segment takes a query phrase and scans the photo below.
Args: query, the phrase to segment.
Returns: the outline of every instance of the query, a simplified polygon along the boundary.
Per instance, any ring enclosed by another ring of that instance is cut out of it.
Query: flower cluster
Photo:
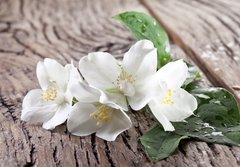
[[[130,128],[132,123],[127,114],[129,106],[134,110],[140,110],[148,104],[153,114],[162,125],[165,131],[175,131],[171,122],[177,122],[182,121],[193,114],[193,112],[197,107],[197,102],[195,98],[181,87],[188,76],[188,67],[181,59],[167,64],[157,71],[157,50],[151,41],[147,40],[141,40],[134,44],[124,56],[122,61],[118,61],[111,54],[104,52],[98,52],[90,53],[79,61],[79,70],[72,64],[68,64],[63,66],[54,60],[47,58],[42,62],[38,62],[36,73],[41,89],[35,89],[28,92],[23,101],[23,106],[21,118],[22,120],[33,123],[43,123],[42,127],[46,129],[53,129],[57,126],[67,121],[67,127],[70,133],[79,136],[85,136],[94,133],[99,137],[108,141],[113,141],[122,132]]]

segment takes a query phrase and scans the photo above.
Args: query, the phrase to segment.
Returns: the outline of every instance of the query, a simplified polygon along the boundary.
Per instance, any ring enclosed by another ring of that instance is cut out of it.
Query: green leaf
[[[170,54],[167,50],[167,47],[169,47],[169,42],[167,34],[154,18],[143,13],[137,12],[125,12],[114,16],[114,18],[120,20],[133,34],[138,40],[145,39],[151,40],[156,48],[157,48],[158,58],[158,68],[159,68],[166,64],[170,59]]]
[[[204,88],[206,89],[200,88],[202,89],[195,89],[190,92],[197,98],[198,102],[198,108],[195,112],[196,116],[192,116],[186,119],[187,123],[182,122],[174,123],[173,124],[176,129],[175,133],[180,135],[184,135],[202,140],[207,142],[224,144],[235,145],[240,146],[240,117],[239,108],[237,103],[233,95],[226,90],[221,88]]]
[[[76,104],[78,101],[75,97],[73,97],[72,102],[72,106]]]
[[[157,126],[152,129],[143,135],[140,139],[140,140],[142,144],[145,148],[145,150],[150,160],[155,161],[157,161],[165,158],[169,156],[175,151],[179,144],[179,142],[183,139],[187,138],[187,136],[180,135],[173,133],[169,132],[165,132],[161,127],[157,125]]]
[[[223,123],[229,126],[233,126],[239,124],[240,122],[240,115],[238,103],[232,94],[226,90],[222,88],[202,88],[198,89],[195,89],[190,92],[191,93],[197,98],[198,102],[198,109],[195,113],[200,116],[202,120],[210,123],[215,125],[215,126],[219,127],[223,126]],[[204,97],[202,96],[200,95],[204,95]]]

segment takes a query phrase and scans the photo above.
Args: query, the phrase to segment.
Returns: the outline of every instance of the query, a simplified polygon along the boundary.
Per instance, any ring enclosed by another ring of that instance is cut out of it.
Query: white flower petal
[[[76,103],[78,104],[74,105],[74,109],[72,111],[69,115],[69,118],[67,122],[67,127],[69,131],[70,132],[75,135],[80,136],[85,136],[94,133],[101,127],[97,126],[97,120],[91,117],[90,118],[90,114],[96,111],[97,109],[94,105],[82,103]]]
[[[183,89],[180,88],[180,89],[175,90],[175,94],[174,91],[172,97],[174,104],[160,104],[159,107],[159,111],[161,111],[170,121],[175,122],[183,121],[194,113],[192,112],[197,109],[197,101],[195,97]]]
[[[112,88],[113,86],[112,82],[114,82],[117,78],[119,74],[121,69],[119,68],[117,60],[111,55],[109,53],[101,52],[96,52],[94,53],[90,53],[86,56],[81,59],[79,63],[79,67],[80,71],[85,79],[91,86],[104,90],[108,88]]]
[[[57,109],[57,105],[49,103],[44,103],[41,98],[41,94],[42,90],[38,89],[34,89],[34,90],[29,91],[25,97],[24,98],[22,106],[23,106],[22,112],[21,115],[21,120],[26,121],[32,123],[41,123],[48,120],[53,116]]]
[[[99,98],[100,103],[106,104],[112,107],[117,109],[121,109],[125,111],[129,110],[128,109],[127,100],[126,102],[126,97],[120,93],[110,93],[104,92],[100,90],[99,90],[101,93],[100,100]]]
[[[43,96],[41,96],[42,90],[40,89],[32,89],[34,90],[30,90],[24,98],[23,101],[22,105],[23,109],[25,108],[39,105],[41,101],[41,97]]]
[[[45,59],[44,60],[44,65],[49,77],[50,81],[55,81],[59,87],[62,91],[65,91],[66,87],[67,89],[68,77],[68,71],[60,64],[56,61],[52,59],[47,58]]]
[[[149,106],[153,114],[156,118],[161,124],[163,127],[165,131],[174,131],[175,129],[171,123],[168,119],[162,112],[163,111],[159,109],[159,106],[160,102],[153,100],[149,103]]]
[[[146,77],[155,73],[157,69],[157,50],[154,46],[152,42],[148,40],[140,40],[142,41],[138,41],[135,45],[133,45],[127,53],[125,53],[123,60],[123,66],[126,71],[131,74],[135,75],[137,78],[138,79],[143,79]]]
[[[36,70],[37,77],[41,88],[44,90],[46,90],[50,83],[49,79],[48,72],[47,72],[43,62],[38,62]]]
[[[42,92],[44,92],[40,89],[32,89],[34,90],[30,90],[24,98],[23,101],[22,105],[23,109],[33,107],[38,107],[49,106],[53,104],[56,105],[52,102],[50,102],[43,100],[42,96]]]
[[[70,88],[70,91],[75,98],[77,98],[78,101],[84,103],[91,103],[98,102],[100,97],[100,92],[86,84],[87,83],[79,83],[81,82],[73,84],[72,84]]]
[[[145,82],[143,82],[136,84],[136,91],[134,95],[135,96],[129,97],[128,96],[128,100],[129,104],[133,110],[139,110],[146,106],[153,97],[158,96],[163,97],[161,96],[165,93],[166,85],[164,84],[159,85],[157,81],[155,80],[158,79],[154,76],[150,77],[148,77]]]
[[[119,134],[126,130],[130,128],[132,124],[130,119],[123,111],[119,110],[114,110],[112,114],[111,120],[107,123],[105,123],[105,124],[102,128],[97,131],[96,136],[97,136],[105,140],[110,141],[114,141]]]
[[[70,85],[73,83],[83,82],[83,79],[80,74],[77,68],[72,64],[67,64],[65,67],[65,68],[68,72],[69,73],[69,77],[68,81]]]
[[[49,120],[54,115],[57,110],[57,105],[51,104],[53,105],[48,105],[40,107],[32,107],[26,108],[22,110],[21,119],[22,120],[31,123],[42,123]]]
[[[139,110],[143,108],[152,98],[152,94],[149,92],[147,91],[150,91],[146,85],[142,85],[142,88],[140,89],[136,89],[135,95],[131,97],[128,97],[128,100],[129,104],[133,110]]]
[[[65,68],[68,72],[69,77],[68,82],[66,93],[65,92],[65,96],[66,102],[67,100],[70,105],[72,102],[73,96],[70,90],[73,85],[76,84],[83,82],[83,79],[77,69],[73,64],[67,64],[65,67]]]
[[[179,61],[171,62],[169,63],[164,66],[158,70],[157,74],[159,79],[162,81],[166,82],[169,88],[171,88],[175,89],[180,88],[186,79],[188,75],[188,68],[186,64],[186,63],[183,62],[183,60],[177,60]]]
[[[68,116],[72,109],[72,106],[66,103],[66,104],[61,105],[56,112],[53,117],[49,120],[45,122],[44,122],[42,127],[45,129],[53,129],[57,126],[65,122],[68,117]]]

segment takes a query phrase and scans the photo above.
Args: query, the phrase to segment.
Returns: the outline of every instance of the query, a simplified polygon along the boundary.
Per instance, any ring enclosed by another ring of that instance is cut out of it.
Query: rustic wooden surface
[[[94,136],[82,137],[69,136],[64,125],[51,132],[43,129],[39,126],[33,126],[20,121],[22,99],[29,89],[38,87],[35,71],[37,62],[46,57],[54,58],[62,63],[66,63],[73,59],[75,63],[83,56],[92,51],[107,51],[119,57],[127,50],[134,41],[130,33],[119,23],[110,17],[122,11],[132,10],[150,13],[160,21],[168,31],[172,41],[183,49],[184,53],[177,47],[173,47],[173,54],[185,57],[185,52],[200,67],[212,84],[226,87],[239,97],[239,92],[232,87],[240,84],[239,48],[240,24],[238,11],[240,8],[240,4],[237,0],[233,1],[188,1],[184,0],[178,1],[150,1],[144,0],[140,1],[128,0],[78,0],[0,0],[0,129],[0,166],[4,167],[13,166],[38,166],[42,167],[57,166],[104,166],[178,166],[182,167],[189,166],[198,167],[218,166],[235,167],[240,166],[240,148],[224,146],[216,144],[208,144],[204,142],[183,142],[180,148],[171,157],[156,163],[152,163],[148,160],[138,139],[141,134],[150,128],[155,123],[142,112],[131,112],[130,115],[133,122],[133,127],[119,136],[115,142],[106,142]]]

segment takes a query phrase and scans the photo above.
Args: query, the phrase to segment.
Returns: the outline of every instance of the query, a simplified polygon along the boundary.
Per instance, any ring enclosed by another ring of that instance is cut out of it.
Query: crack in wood
[[[29,132],[23,124],[22,128],[21,128],[26,140],[26,142],[28,145],[30,149],[29,153],[30,161],[26,161],[26,163],[22,166],[29,167],[34,166],[36,162],[36,159],[34,159],[35,147],[35,146],[31,141],[32,136],[29,134]]]
[[[93,153],[94,156],[98,164],[99,164],[98,151],[97,153],[96,144],[96,138],[95,134],[92,134],[91,137],[91,146]]]
[[[53,44],[52,43],[48,36],[46,32],[47,32],[46,28],[47,30],[47,24],[46,23],[41,20],[43,19],[39,19],[42,21],[42,29],[43,35],[46,40],[49,44]]]
[[[104,141],[105,145],[105,152],[106,156],[108,159],[108,161],[111,167],[115,167],[115,165],[111,156],[111,152],[108,145],[107,141]]]
[[[64,144],[62,139],[59,140],[62,148],[64,148]]]
[[[25,137],[26,141],[30,146],[31,144],[31,139],[32,137],[29,133],[29,132],[25,126],[23,124],[22,129],[23,133]]]
[[[123,133],[121,136],[123,140],[123,142],[127,148],[133,152],[135,154],[134,150],[133,150],[128,142],[127,138],[126,137],[126,133]]]
[[[57,27],[55,26],[52,27],[54,35],[56,36],[58,40],[62,40],[62,39],[57,30]]]
[[[0,52],[3,53],[8,53],[18,55],[24,55],[24,50],[22,51],[17,52],[12,50],[8,50],[0,49]]]
[[[77,156],[77,152],[76,147],[73,147],[74,151],[74,158],[76,167],[79,167],[78,159]]]
[[[57,156],[58,152],[58,149],[56,145],[53,149],[53,158],[56,165],[57,166],[59,166],[61,162],[58,158],[58,154]]]
[[[89,153],[87,149],[86,151],[86,155],[88,166],[91,166],[89,155]]]
[[[35,166],[36,161],[35,160],[33,157],[33,156],[35,149],[34,144],[32,144],[31,147],[29,157],[30,155],[30,162],[25,162],[27,163],[22,166],[26,167],[31,167]]]

